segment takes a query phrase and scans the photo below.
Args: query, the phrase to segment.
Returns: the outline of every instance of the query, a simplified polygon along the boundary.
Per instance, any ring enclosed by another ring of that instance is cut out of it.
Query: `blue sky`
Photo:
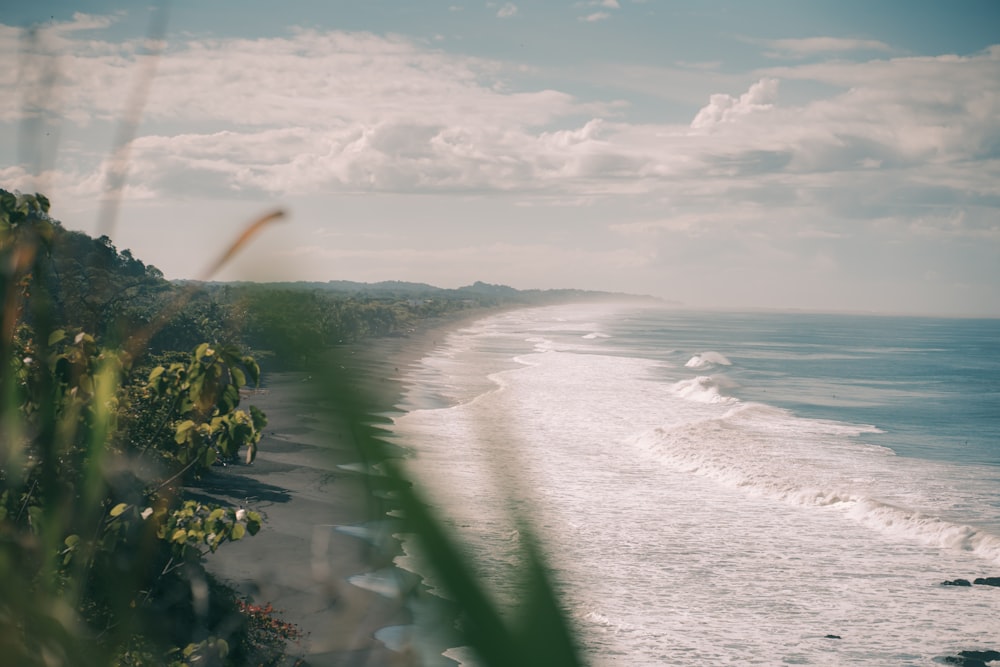
[[[174,278],[197,277],[247,221],[278,206],[290,214],[216,277],[223,279],[298,280],[413,280],[451,287],[482,280],[526,288],[573,287],[651,294],[696,307],[777,308],[1000,316],[1000,4],[993,2],[674,2],[605,0],[560,3],[254,2],[182,0],[168,5],[163,43],[147,43],[152,9],[122,2],[42,2],[5,9],[0,21],[0,51],[11,66],[0,73],[0,187],[49,193],[55,217],[71,228],[103,233]],[[131,143],[117,222],[100,221],[101,202],[113,188],[113,148],[138,80],[149,85]]]

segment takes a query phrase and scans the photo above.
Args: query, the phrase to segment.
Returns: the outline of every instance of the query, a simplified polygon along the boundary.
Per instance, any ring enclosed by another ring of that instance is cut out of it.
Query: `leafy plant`
[[[237,409],[240,401],[239,390],[251,381],[257,385],[261,370],[252,357],[243,355],[233,347],[214,348],[202,342],[187,360],[153,368],[149,374],[148,386],[157,399],[156,406],[166,405],[164,423],[169,422],[177,448],[171,456],[187,469],[206,469],[218,460],[230,461],[235,459],[241,447],[246,446],[246,463],[253,462],[266,418],[255,406],[248,412]]]
[[[185,477],[201,474],[218,460],[231,460],[244,448],[252,461],[265,419],[259,411],[239,409],[239,389],[260,378],[257,362],[230,346],[199,345],[187,356],[137,377],[151,330],[133,329],[114,346],[64,320],[59,304],[73,300],[77,284],[57,280],[64,229],[48,216],[49,202],[43,195],[18,195],[0,190],[0,291],[4,296],[0,345],[0,644],[13,664],[204,664],[230,656],[229,639],[238,643],[246,625],[225,622],[237,610],[234,602],[228,610],[206,599],[202,558],[223,544],[259,532],[263,518],[256,512],[184,500],[181,485]],[[138,267],[133,257],[108,275],[109,282],[132,279]]]

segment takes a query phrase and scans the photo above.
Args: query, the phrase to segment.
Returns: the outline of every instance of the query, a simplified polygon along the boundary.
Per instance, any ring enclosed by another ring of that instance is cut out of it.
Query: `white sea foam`
[[[372,466],[362,462],[354,462],[356,463],[338,464],[337,468],[345,471],[364,474],[366,475],[381,476],[385,474],[376,466]]]
[[[474,556],[476,572],[495,599],[514,606],[523,596],[516,583],[519,544],[512,512],[532,518],[580,636],[586,660],[597,667],[723,664],[929,664],[955,647],[973,647],[994,632],[1000,598],[984,587],[962,590],[937,585],[945,578],[991,576],[1000,562],[1000,497],[989,471],[894,455],[892,450],[865,441],[885,435],[873,426],[834,419],[806,419],[786,409],[738,399],[750,380],[765,381],[766,396],[809,394],[812,400],[835,391],[833,416],[900,396],[862,391],[847,377],[822,382],[788,376],[783,365],[770,375],[753,375],[748,360],[777,358],[821,362],[840,358],[840,345],[789,346],[787,334],[762,346],[736,346],[763,330],[759,327],[709,339],[698,338],[710,319],[647,312],[625,318],[617,311],[561,307],[508,313],[477,328],[476,338],[456,341],[434,377],[462,400],[445,407],[417,411],[396,420],[404,440],[416,449],[415,474],[432,489],[431,501]],[[710,371],[681,365],[688,356],[665,350],[719,350],[697,355]],[[399,565],[423,571],[405,539]],[[595,344],[594,331],[608,334],[614,342]],[[472,664],[463,648],[446,652]]]
[[[387,520],[385,521],[372,521],[361,524],[349,525],[338,525],[334,527],[337,532],[355,537],[377,546],[384,546],[396,527],[396,522]]]
[[[694,378],[679,381],[672,386],[672,390],[675,395],[690,401],[705,403],[718,403],[735,402],[734,398],[725,396],[720,392],[721,384],[716,378],[705,376],[699,376]]]
[[[588,626],[592,628],[596,628],[603,632],[622,633],[632,632],[638,629],[634,626],[626,623],[620,623],[605,615],[596,611],[590,611],[585,613],[579,614],[577,622]]]
[[[472,667],[479,664],[472,649],[463,645],[462,647],[453,647],[446,650],[443,654],[444,657],[455,662],[461,667]]]
[[[850,512],[851,516],[867,526],[886,533],[917,540],[926,545],[974,553],[978,556],[1000,566],[1000,536],[969,525],[954,523],[910,509],[898,507],[869,498],[863,498],[857,502]]]
[[[722,354],[712,351],[707,351],[693,356],[685,363],[685,367],[699,369],[714,365],[731,366],[732,362]]]
[[[412,639],[418,629],[411,625],[397,625],[395,626],[388,626],[378,629],[374,634],[375,639],[381,642],[389,649],[395,652],[402,652],[408,648],[412,642]]]
[[[861,524],[889,535],[918,541],[929,546],[972,552],[985,559],[1000,565],[1000,536],[877,499],[880,489],[870,478],[857,478],[858,469],[864,467],[869,474],[879,468],[878,459],[892,452],[883,448],[832,439],[878,431],[872,427],[796,418],[783,410],[757,404],[742,404],[719,416],[666,428],[655,428],[633,439],[635,445],[676,470],[705,477],[748,494],[770,498],[797,506],[838,507]],[[810,443],[829,440],[822,449],[802,445],[803,441]],[[893,478],[883,471],[886,484]]]
[[[353,585],[376,593],[381,596],[392,599],[400,598],[405,586],[395,569],[385,568],[384,569],[351,576],[347,579]]]

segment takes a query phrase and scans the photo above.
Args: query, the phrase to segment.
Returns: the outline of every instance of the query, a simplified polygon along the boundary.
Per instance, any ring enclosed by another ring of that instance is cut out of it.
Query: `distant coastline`
[[[509,304],[532,305],[548,305],[581,301],[604,301],[645,303],[676,306],[683,306],[681,302],[643,294],[569,288],[535,289],[519,289],[501,284],[492,284],[481,281],[456,288],[443,288],[428,284],[394,280],[369,283],[343,280],[267,282],[249,281],[203,281],[181,279],[172,281],[179,285],[197,285],[211,288],[229,286],[287,290],[314,290],[349,296],[360,296],[374,298],[435,298],[460,301],[467,298],[470,303],[492,305]]]

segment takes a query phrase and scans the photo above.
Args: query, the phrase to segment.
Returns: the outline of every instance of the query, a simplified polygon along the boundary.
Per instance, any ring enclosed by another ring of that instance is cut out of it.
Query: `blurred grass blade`
[[[98,236],[113,236],[125,184],[132,143],[145,108],[152,82],[155,77],[159,59],[164,47],[168,20],[167,4],[165,0],[153,5],[144,46],[145,52],[139,62],[133,86],[117,129],[106,174],[106,180],[97,220]]]
[[[358,388],[363,386],[356,375],[335,359],[321,377],[320,388],[335,414],[349,425],[360,456],[369,465],[377,463],[390,481],[398,497],[407,531],[416,535],[428,564],[462,613],[461,630],[465,642],[477,655],[482,664],[491,667],[575,667],[582,665],[570,626],[555,594],[548,571],[537,549],[526,521],[521,520],[524,547],[519,559],[522,564],[520,573],[527,595],[508,620],[486,590],[472,568],[470,558],[461,548],[454,534],[449,531],[440,517],[428,505],[394,460],[386,456],[386,444],[380,437],[382,430],[372,425],[372,406],[377,405]]]
[[[284,218],[286,214],[281,210],[275,210],[259,218],[247,226],[241,234],[226,250],[202,275],[202,280],[208,280],[237,253],[258,233],[267,225],[271,223]]]
[[[126,352],[129,358],[126,362],[139,356],[146,348],[149,342],[168,322],[182,311],[199,289],[198,285],[190,285],[181,291],[153,317],[149,324],[135,332],[130,338],[126,346]],[[219,258],[204,272],[202,280],[208,280],[259,233],[267,225],[285,217],[285,211],[276,210],[262,216],[250,223]]]
[[[462,627],[466,639],[485,664],[497,667],[521,665],[526,665],[524,652],[506,626],[498,611],[478,582],[467,563],[467,557],[463,556],[440,522],[434,515],[412,487],[405,483],[400,483],[398,490],[405,515],[408,530],[417,535],[429,561],[444,583],[449,595],[458,605],[463,612]],[[403,482],[401,475],[392,466],[385,466],[391,477]]]
[[[30,165],[26,173],[34,176],[34,189],[48,192],[47,181],[52,169],[58,145],[59,129],[56,110],[60,102],[56,97],[58,90],[56,86],[60,74],[58,57],[46,42],[48,36],[43,28],[34,27],[24,31],[19,51],[20,59],[17,87],[22,92],[20,127],[18,133],[18,156],[20,164]]]
[[[525,568],[527,578],[525,588],[527,596],[518,609],[517,620],[518,624],[517,633],[518,642],[530,651],[530,664],[541,667],[550,665],[570,667],[581,664],[573,632],[561,607],[543,559],[534,538],[523,527],[520,531],[522,544],[526,544],[525,550],[527,558]]]

